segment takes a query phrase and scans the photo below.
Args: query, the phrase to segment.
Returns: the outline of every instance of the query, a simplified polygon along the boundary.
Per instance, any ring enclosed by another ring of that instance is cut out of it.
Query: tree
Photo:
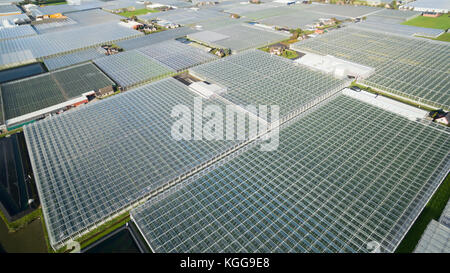
[[[299,28],[295,29],[291,29],[290,32],[292,34],[291,39],[297,39],[303,32],[303,30]]]
[[[391,2],[391,7],[394,9],[398,9],[397,1],[395,0]]]

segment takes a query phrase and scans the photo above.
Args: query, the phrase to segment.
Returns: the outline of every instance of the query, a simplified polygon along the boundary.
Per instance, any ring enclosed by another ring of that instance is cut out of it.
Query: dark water
[[[2,83],[19,79],[39,74],[46,72],[46,71],[41,63],[35,63],[27,65],[18,67],[0,71],[0,83]]]
[[[28,208],[27,203],[27,197],[25,181],[23,171],[23,167],[18,146],[18,139],[17,135],[13,135],[10,137],[0,139],[0,201],[11,216],[16,214]]]
[[[31,165],[29,161],[24,138],[23,133],[19,133],[0,139],[0,202],[6,210],[4,213],[10,216],[10,221],[15,220],[11,218],[22,217],[26,210],[32,209],[28,203],[28,199],[35,199],[37,203],[38,201],[35,196],[34,189],[32,185],[32,176]]]
[[[127,228],[122,229],[122,230],[89,249],[84,253],[140,253],[140,251],[130,232]]]
[[[37,219],[35,220],[26,227],[18,231],[13,233],[9,233],[7,228],[4,222],[0,218],[0,253],[4,252],[13,253],[46,253],[47,249],[44,237],[41,220]]]

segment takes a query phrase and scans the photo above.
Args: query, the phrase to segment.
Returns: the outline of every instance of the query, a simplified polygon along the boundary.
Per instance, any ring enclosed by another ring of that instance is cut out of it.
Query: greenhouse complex
[[[450,253],[450,192],[449,185],[450,159],[450,17],[445,4],[438,0],[426,4],[380,1],[330,1],[238,0],[216,1],[160,0],[156,1],[104,0],[13,2],[0,0],[0,216],[7,215],[8,202],[22,204],[24,209],[12,222],[3,216],[7,233],[0,230],[0,252],[34,252],[28,243],[14,241],[20,231],[47,252],[112,252],[199,253],[366,253],[372,252]],[[38,225],[38,235],[29,235],[28,225]]]
[[[230,102],[237,105],[278,105],[280,108],[280,117],[282,121],[292,117],[342,89],[349,84],[324,73],[313,71],[303,67],[297,66],[292,62],[279,56],[273,56],[258,50],[253,50],[235,55],[190,69],[191,74],[201,79],[219,84],[227,87],[227,92],[218,95]]]
[[[112,81],[101,72],[98,68],[91,64],[83,64],[28,78],[5,83],[0,86],[0,90],[3,103],[3,108],[6,124],[7,126],[16,125],[40,117],[46,113],[72,105],[77,105],[83,103],[87,100],[87,95],[96,90],[114,85]]]
[[[203,174],[187,180],[177,189],[153,199],[131,213],[152,249],[156,252],[354,252],[366,251],[366,243],[372,241],[380,242],[382,251],[393,251],[415,217],[417,210],[424,205],[450,166],[449,160],[450,140],[446,132],[433,129],[347,97],[340,95],[287,125],[280,133],[280,146],[276,152],[261,152],[256,142],[239,154],[209,168]],[[439,163],[433,169],[425,168],[429,159]],[[358,113],[371,113],[370,117]]]
[[[296,50],[327,55],[331,55],[375,68],[377,73],[361,82],[409,99],[435,107],[450,109],[450,82],[448,78],[448,73],[450,53],[450,45],[445,43],[435,41],[382,33],[375,30],[360,29],[358,26],[354,26],[335,31],[317,38],[299,42],[293,45]]]

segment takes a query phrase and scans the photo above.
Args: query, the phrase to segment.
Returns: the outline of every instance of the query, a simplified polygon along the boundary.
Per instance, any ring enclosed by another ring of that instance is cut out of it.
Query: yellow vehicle
[[[60,13],[56,13],[49,16],[51,18],[62,18],[66,17],[64,16]]]

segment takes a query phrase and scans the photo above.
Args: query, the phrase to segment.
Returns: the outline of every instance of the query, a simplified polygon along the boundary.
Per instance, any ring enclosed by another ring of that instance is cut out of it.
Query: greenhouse
[[[84,11],[89,11],[94,9],[98,9],[111,4],[112,3],[116,2],[117,1],[112,2],[108,1],[108,2],[101,1],[94,0],[96,1],[89,0],[91,1],[79,1],[83,3],[76,5],[63,4],[57,5],[52,5],[42,6],[35,8],[39,13],[44,14],[50,14],[61,13],[65,15],[68,15],[75,12]]]
[[[428,225],[416,247],[414,251],[416,253],[450,253],[450,227],[444,225],[433,219]]]
[[[260,47],[287,39],[291,36],[285,33],[254,26],[245,23],[238,26],[236,25],[230,25],[210,31],[206,33],[202,32],[187,35],[189,39],[215,47],[222,48],[228,48],[235,52],[239,52],[247,49]],[[211,40],[210,36],[212,33],[216,36],[219,36],[223,38]]]
[[[305,6],[296,6],[288,7],[284,6],[282,7],[277,7],[258,10],[251,9],[247,12],[241,14],[246,17],[244,18],[249,18],[253,20],[259,20],[276,17],[286,16],[293,15],[302,11],[305,10]]]
[[[396,23],[383,22],[375,19],[372,19],[365,22],[359,23],[353,27],[360,29],[365,29],[374,31],[378,31],[386,33],[401,35],[410,36],[422,36],[435,38],[444,33],[446,30],[429,28],[418,27],[406,25],[402,25],[396,22]]]
[[[104,11],[100,9],[95,9],[91,10],[88,10],[76,12],[68,14],[67,13],[67,17],[77,22],[82,25],[86,25],[103,24],[109,22],[117,22],[122,19],[124,19],[124,17],[108,12]]]
[[[234,4],[225,9],[225,12],[232,14],[237,14],[253,20],[257,20],[269,17],[282,15],[283,14],[287,15],[290,11],[292,13],[299,9],[296,6],[296,9],[285,7],[281,7],[275,3],[263,3],[256,5],[238,5]]]
[[[202,22],[196,25],[196,29],[199,31],[202,30],[212,30],[221,28],[225,26],[236,25],[242,24],[247,22],[248,20],[242,17],[238,18],[235,18],[227,17],[225,18],[217,18]]]
[[[307,10],[301,10],[297,12],[292,14],[276,16],[260,20],[260,23],[267,25],[287,28],[292,29],[302,28],[303,29],[307,28],[307,25],[312,24],[318,22],[320,18],[324,18],[323,14],[314,13]],[[343,19],[341,16],[335,19]]]
[[[57,247],[62,243],[92,228],[129,208],[143,198],[172,183],[176,183],[195,169],[209,164],[222,154],[231,149],[235,149],[240,141],[175,140],[171,135],[171,128],[174,120],[171,116],[172,108],[177,105],[191,106],[195,95],[189,91],[188,87],[173,78],[169,78],[139,88],[66,113],[25,126],[24,130],[35,177],[52,246]],[[218,101],[211,100],[202,104],[224,105]]]
[[[383,17],[395,19],[399,19],[403,21],[406,21],[411,19],[417,16],[421,15],[421,12],[416,11],[404,10],[384,9],[382,9],[368,16],[369,17],[375,16],[378,17]]]
[[[51,5],[40,7],[40,6],[35,9],[40,12],[42,14],[51,15],[49,14],[62,13],[62,14],[66,13],[79,11],[76,5],[72,5],[64,4],[62,5]]]
[[[11,23],[19,24],[20,23],[25,23],[30,21],[30,19],[26,14],[22,13],[21,14],[7,15],[3,16],[3,18],[1,19],[7,20]]]
[[[450,10],[450,3],[446,0],[419,0],[412,2],[408,2],[405,6],[406,8],[410,8],[419,11],[435,12],[448,13]]]
[[[191,7],[193,3],[181,0],[158,0],[157,3],[160,4],[169,6],[173,6],[179,8],[184,8]]]
[[[348,26],[339,30],[336,30],[321,36],[296,43],[290,46],[295,50],[333,56],[375,68],[377,73],[361,82],[373,87],[401,96],[419,103],[450,110],[450,83],[448,79],[448,60],[450,56],[450,44],[433,40],[393,35],[365,29],[360,29],[356,26]]]
[[[360,6],[354,5],[338,5],[332,4],[326,5],[321,4],[317,5],[311,5],[307,8],[308,12],[315,12],[321,14],[326,17],[334,17],[336,16],[352,18],[363,17],[373,13],[379,11],[383,10],[383,8],[374,7],[359,5]]]
[[[50,58],[44,59],[44,63],[50,72],[51,71],[61,68],[70,66],[72,65],[90,61],[91,60],[105,56],[105,51],[101,48],[91,48],[87,49]]]
[[[84,93],[115,84],[109,79],[97,68],[91,64],[86,64],[57,71],[2,84],[1,87],[5,120],[11,119],[55,105],[80,96]]]
[[[22,13],[22,11],[18,6],[10,4],[1,4],[0,2],[0,16],[5,16],[9,14]]]
[[[98,9],[91,9],[93,10],[78,11],[66,14],[64,15],[68,18],[54,22],[42,23],[34,25],[37,30],[41,33],[46,33],[58,31],[65,31],[82,27],[86,26],[99,25],[109,23],[113,24],[118,22],[122,19],[124,19],[124,17],[108,12]]]
[[[155,20],[155,19],[167,21],[176,24],[186,25],[198,23],[204,21],[211,19],[218,18],[222,17],[223,18],[228,16],[224,13],[218,12],[218,11],[203,9],[196,10],[192,9],[176,9],[174,10],[170,10],[165,12],[157,13],[151,13],[144,15],[137,16],[139,19],[144,21]]]
[[[227,92],[219,95],[237,105],[278,105],[280,109],[280,119],[283,121],[292,117],[342,89],[350,83],[347,81],[339,80],[330,75],[312,70],[303,66],[296,65],[291,61],[282,57],[268,54],[258,50],[251,50],[245,52],[192,68],[188,71],[193,75],[205,80],[227,87]]]
[[[75,21],[69,18],[65,18],[67,19],[57,21],[44,23],[38,24],[36,24],[33,26],[39,34],[42,34],[51,32],[56,31],[67,30],[68,26],[70,26],[79,27],[80,25]]]
[[[166,77],[174,73],[176,71],[172,69],[136,50],[132,50],[117,54],[100,58],[94,60],[94,63],[104,72],[109,76],[120,86],[124,88],[128,88],[136,85]]]
[[[218,57],[201,49],[195,48],[187,44],[182,43],[174,40],[171,40],[145,47],[138,49],[138,51],[152,58],[177,71],[185,70],[185,69],[204,63],[217,59]]]
[[[35,35],[37,34],[36,32],[31,25],[20,25],[22,26],[6,27],[0,27],[0,41],[6,39],[10,39]]]
[[[79,96],[84,93],[97,90],[109,86],[114,85],[114,82],[112,81],[105,75],[94,65],[89,63],[75,66],[55,71],[51,73],[53,79],[57,81],[58,85],[61,89],[65,98],[71,98]]]
[[[2,97],[4,104],[4,114],[6,120],[20,116],[54,105],[64,102],[64,97],[61,92],[56,83],[49,74],[44,74],[42,75],[28,78],[25,80],[20,80],[3,84],[1,85],[2,93]]]
[[[443,224],[450,228],[450,200],[449,200],[445,208],[440,217],[439,221]]]
[[[120,0],[104,1],[100,0],[99,3],[102,3],[102,8],[106,10],[107,11],[113,12],[122,9],[133,8],[138,9],[142,9],[146,7],[145,1],[125,0]]]
[[[165,31],[154,33],[131,39],[120,41],[115,43],[120,47],[126,50],[131,50],[147,46],[165,41],[171,40],[173,39],[180,38],[188,34],[196,32],[196,31],[190,28],[186,27],[179,27],[181,28],[170,29]]]
[[[153,252],[251,252],[370,252],[373,244],[379,244],[381,252],[393,252],[434,191],[445,177],[450,166],[450,136],[443,131],[418,123],[344,95],[338,95],[333,99],[290,122],[280,132],[280,144],[277,150],[265,153],[259,149],[260,142],[250,144],[163,193],[149,199],[144,205],[132,210],[131,215]]]
[[[288,6],[276,3],[264,3],[257,5],[233,5],[225,9],[225,12],[238,14],[253,20],[261,20],[271,18],[277,18],[281,20],[286,20],[282,17],[285,16],[290,17],[292,21],[295,15],[304,16],[321,16],[321,18],[341,17],[352,18],[361,17],[382,9],[373,7],[363,6],[354,6],[346,5],[344,6],[331,4],[331,5],[324,4],[302,5],[294,5]],[[302,19],[298,18],[296,19],[300,20]]]
[[[27,37],[0,41],[0,69],[17,64],[30,62],[38,58],[49,57],[54,55],[66,53],[99,45],[106,43],[110,43],[121,40],[142,36],[143,33],[121,26],[117,23],[108,23],[89,26],[79,27],[72,29]],[[98,29],[102,29],[99,33]]]

